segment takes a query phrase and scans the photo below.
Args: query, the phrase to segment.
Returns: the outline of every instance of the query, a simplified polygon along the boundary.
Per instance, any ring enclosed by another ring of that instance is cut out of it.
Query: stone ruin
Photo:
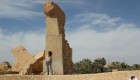
[[[66,39],[65,38],[65,32],[64,28],[65,24],[65,15],[63,11],[62,11],[58,5],[52,2],[49,2],[44,4],[44,12],[46,15],[47,32],[46,41],[46,52],[51,51],[53,52],[53,64],[52,62],[53,69],[55,74],[64,74],[71,73],[72,71],[72,49],[70,48],[68,43]],[[43,70],[45,71],[46,67],[44,64]],[[47,53],[44,54],[47,55]]]
[[[43,68],[43,61],[45,58],[44,52],[42,52],[34,56],[32,56],[22,45],[20,46],[19,46],[13,49],[12,50],[13,55],[16,57],[17,61],[12,65],[12,69],[11,70],[15,72],[19,72],[19,74],[23,75],[28,74],[32,74],[33,73],[37,74],[42,72]]]
[[[52,56],[52,66],[54,74],[59,75],[67,74],[71,74],[73,71],[72,53],[72,49],[70,48],[69,44],[65,38],[65,28],[64,30],[65,22],[65,15],[63,11],[62,11],[58,5],[52,2],[46,2],[48,3],[44,3],[44,12],[46,16],[46,28],[47,33],[46,38],[46,46],[45,50],[41,53],[37,55],[33,56],[22,46],[19,46],[13,49],[12,50],[13,55],[16,57],[17,61],[13,64],[12,69],[12,71],[16,71],[23,75],[28,74],[45,74],[47,70],[47,66],[45,65],[48,51],[51,51],[53,53]]]

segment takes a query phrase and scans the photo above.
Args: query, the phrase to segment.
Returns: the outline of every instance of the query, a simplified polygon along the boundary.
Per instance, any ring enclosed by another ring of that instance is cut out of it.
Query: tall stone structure
[[[70,48],[68,43],[66,39],[65,38],[65,32],[64,28],[65,24],[65,15],[63,11],[62,11],[58,5],[52,2],[46,2],[48,3],[44,3],[44,12],[46,16],[46,26],[47,30],[45,31],[47,31],[46,40],[46,45],[45,56],[47,56],[48,51],[52,51],[52,66],[54,74],[61,74],[59,75],[67,74],[71,73],[73,69],[72,66],[73,66],[72,59],[72,49]],[[45,59],[44,62],[43,71],[46,72],[46,70]]]

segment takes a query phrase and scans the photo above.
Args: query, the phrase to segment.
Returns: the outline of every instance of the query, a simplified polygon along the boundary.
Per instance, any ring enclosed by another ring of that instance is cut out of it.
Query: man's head
[[[131,76],[131,80],[134,80],[135,78],[135,76]]]
[[[49,56],[52,56],[52,52],[50,50],[48,53]]]

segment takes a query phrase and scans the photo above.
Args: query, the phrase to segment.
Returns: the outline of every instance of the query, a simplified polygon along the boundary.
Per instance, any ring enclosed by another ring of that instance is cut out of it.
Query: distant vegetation
[[[116,70],[118,71],[133,70],[140,70],[140,64],[135,64],[131,65],[131,66],[124,62],[116,62],[118,61],[109,63],[108,64],[105,58],[97,58],[99,59],[94,59],[96,60],[92,61],[89,59],[84,59],[78,62],[74,63],[74,69],[76,73],[85,74],[96,73],[111,72],[115,70],[116,72]],[[0,63],[0,74],[7,73],[11,72],[8,70],[11,69],[11,64],[7,61]]]
[[[114,70],[122,71],[127,70],[140,70],[140,64],[134,64],[131,66],[124,62],[115,62],[107,63],[105,58],[98,58],[97,60],[96,58],[93,62],[89,59],[83,59],[83,60],[76,63],[74,63],[74,68],[75,72],[83,74],[96,73],[111,72]]]

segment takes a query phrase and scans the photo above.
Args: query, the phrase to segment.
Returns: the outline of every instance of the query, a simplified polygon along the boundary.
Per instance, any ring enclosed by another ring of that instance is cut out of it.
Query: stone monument
[[[72,56],[72,49],[70,48],[68,43],[66,39],[65,38],[65,32],[64,28],[65,24],[65,15],[63,11],[62,11],[58,5],[52,2],[46,2],[48,3],[44,3],[44,12],[46,16],[46,26],[47,30],[45,31],[47,31],[46,40],[46,45],[45,56],[46,58],[45,59],[48,57],[46,57],[48,52],[49,51],[53,52],[52,53],[52,66],[54,74],[62,75],[64,74],[68,74],[72,73],[73,69]],[[45,60],[44,59],[43,69],[44,74],[47,70],[45,69],[47,69],[45,63],[46,60]]]
[[[27,75],[34,74],[39,74],[46,73],[47,69],[46,62],[48,50],[52,52],[52,66],[54,74],[59,74],[63,75],[64,74],[68,74],[72,73],[73,69],[72,56],[72,49],[70,48],[68,43],[66,39],[65,38],[65,32],[64,28],[65,22],[65,15],[63,11],[62,11],[58,5],[52,2],[49,2],[44,4],[44,12],[46,15],[47,32],[46,41],[46,47],[45,51],[44,51],[39,54],[34,56],[32,55],[21,45],[13,49],[12,50],[13,55],[16,57],[16,61],[13,65],[12,67],[12,71],[17,72],[19,72],[19,74],[24,75],[29,74]]]
[[[44,52],[42,52],[34,56],[33,56],[21,45],[13,49],[12,50],[13,55],[16,57],[16,61],[12,66],[11,72],[12,71],[17,72],[22,75],[38,74],[42,74],[41,73],[43,70],[43,64],[44,56],[45,58]]]

